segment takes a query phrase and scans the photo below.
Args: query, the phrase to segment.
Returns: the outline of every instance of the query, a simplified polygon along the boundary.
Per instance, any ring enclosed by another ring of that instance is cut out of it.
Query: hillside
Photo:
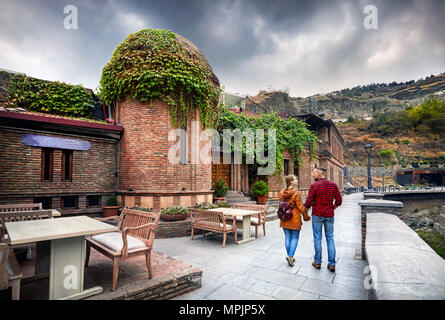
[[[280,91],[260,91],[258,95],[246,98],[246,109],[257,112],[266,112],[275,111],[279,113],[286,113],[290,115],[294,115],[307,113],[324,114],[326,118],[332,119],[335,121],[346,121],[350,116],[356,119],[367,119],[371,117],[374,112],[383,113],[404,110],[406,106],[418,105],[425,97],[432,95],[440,97],[445,97],[445,73],[415,81],[414,80],[398,83],[394,82],[387,84],[371,84],[364,86],[359,86],[349,89],[345,89],[325,94],[319,94],[305,98],[299,97],[290,97],[286,92]]]
[[[398,134],[383,136],[379,133],[372,133],[361,130],[365,121],[355,121],[351,123],[338,123],[337,127],[345,140],[344,153],[345,166],[367,166],[367,155],[364,149],[364,145],[369,142],[373,145],[372,162],[372,166],[383,166],[406,165],[419,161],[425,161],[434,164],[441,164],[445,163],[445,138],[438,135],[431,135],[417,134],[416,132],[408,131],[402,134]],[[393,154],[383,155],[379,154],[381,150],[391,150]]]

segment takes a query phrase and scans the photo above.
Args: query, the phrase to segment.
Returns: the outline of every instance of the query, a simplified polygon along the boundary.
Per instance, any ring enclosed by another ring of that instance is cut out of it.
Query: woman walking
[[[295,260],[293,256],[297,247],[299,238],[299,234],[302,226],[301,215],[303,215],[304,221],[309,221],[310,217],[304,207],[300,192],[295,189],[297,182],[295,175],[289,175],[284,178],[287,186],[287,187],[281,190],[279,194],[279,198],[280,202],[287,201],[291,206],[293,215],[292,218],[286,221],[280,221],[280,227],[283,228],[285,236],[285,246],[287,253],[286,259],[291,268],[294,264]]]

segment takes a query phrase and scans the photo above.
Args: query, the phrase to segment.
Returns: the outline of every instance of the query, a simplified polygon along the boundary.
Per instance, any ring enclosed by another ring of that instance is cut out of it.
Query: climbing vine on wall
[[[73,85],[57,82],[47,81],[16,74],[9,74],[9,78],[8,103],[10,107],[22,107],[27,110],[73,117],[92,118],[92,111],[94,107],[94,102],[92,92],[79,85]]]
[[[185,48],[183,44],[173,32],[165,30],[145,29],[130,35],[122,42],[118,46],[114,52],[111,59],[103,69],[100,88],[101,98],[106,104],[110,104],[117,100],[127,97],[136,99],[142,102],[150,102],[154,100],[160,100],[170,105],[171,117],[173,125],[185,124],[187,115],[191,115],[195,107],[199,110],[201,123],[205,126],[214,126],[218,117],[218,100],[220,96],[220,87],[214,83],[214,77],[204,58],[189,48]]]
[[[316,141],[321,142],[317,137],[317,133],[308,129],[306,123],[302,121],[293,118],[286,120],[276,115],[276,113],[270,113],[262,114],[258,117],[248,116],[244,114],[236,114],[226,109],[225,108],[219,119],[217,128],[218,132],[222,134],[224,129],[236,130],[237,129],[244,131],[249,129],[253,131],[260,129],[265,130],[264,146],[266,151],[268,150],[268,140],[267,133],[268,129],[276,129],[276,142],[275,146],[276,152],[276,174],[281,173],[283,165],[283,151],[287,150],[294,157],[296,165],[302,165],[302,154],[309,154],[311,159],[316,159]],[[246,154],[246,142],[244,139],[240,150],[244,157]],[[232,152],[236,147],[233,140],[231,144]]]

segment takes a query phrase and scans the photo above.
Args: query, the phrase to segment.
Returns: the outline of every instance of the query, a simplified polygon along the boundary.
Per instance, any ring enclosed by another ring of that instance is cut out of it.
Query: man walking
[[[333,182],[326,179],[324,175],[327,169],[320,167],[316,167],[313,172],[313,176],[316,181],[311,185],[308,196],[305,202],[304,207],[308,210],[312,205],[312,225],[314,240],[314,245],[315,253],[314,260],[312,264],[316,269],[320,269],[322,260],[322,227],[324,227],[328,253],[328,263],[327,267],[331,272],[335,272],[335,254],[336,256],[334,238],[334,210],[342,204],[342,198],[337,185]]]

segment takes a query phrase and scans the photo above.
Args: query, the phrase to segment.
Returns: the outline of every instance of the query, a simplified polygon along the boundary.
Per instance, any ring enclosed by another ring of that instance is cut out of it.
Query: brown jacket
[[[300,192],[293,188],[288,190],[287,188],[280,191],[279,196],[279,201],[288,201],[290,205],[293,209],[293,216],[290,220],[286,221],[280,221],[280,227],[288,229],[301,230],[302,223],[300,215],[303,215],[304,222],[305,221],[311,220],[307,213],[304,207]]]

